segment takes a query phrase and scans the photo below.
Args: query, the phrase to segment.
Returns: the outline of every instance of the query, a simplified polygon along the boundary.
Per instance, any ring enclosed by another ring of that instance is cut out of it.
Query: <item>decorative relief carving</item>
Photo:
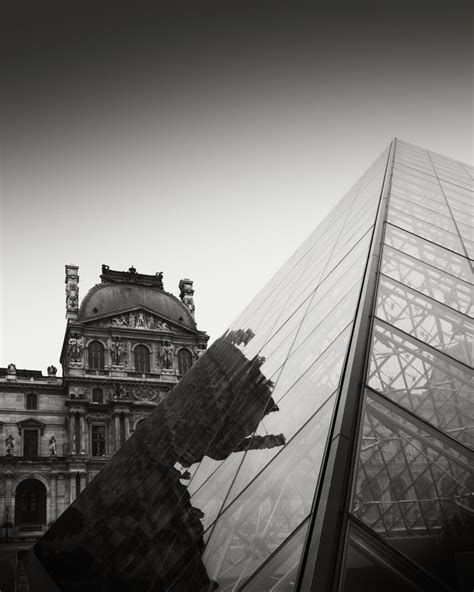
[[[88,396],[81,387],[70,387],[69,392],[69,398],[72,399],[88,400]]]
[[[135,398],[139,400],[146,401],[150,401],[155,400],[160,397],[160,392],[158,388],[154,386],[147,384],[142,384],[129,389],[129,393]]]
[[[66,291],[66,312],[71,315],[75,318],[77,314],[78,308],[79,293],[78,282],[79,284],[78,267],[71,265],[66,265],[66,276],[65,280],[66,286],[65,293]]]
[[[106,328],[126,328],[142,330],[148,330],[164,332],[177,332],[174,328],[169,326],[166,322],[155,315],[147,313],[143,311],[135,311],[129,313],[123,314],[113,317],[110,319],[105,319],[95,324],[95,326]]]

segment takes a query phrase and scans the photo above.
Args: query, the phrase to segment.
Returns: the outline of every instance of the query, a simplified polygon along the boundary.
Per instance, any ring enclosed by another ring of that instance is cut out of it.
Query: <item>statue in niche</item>
[[[145,318],[142,312],[139,312],[136,322],[136,328],[146,328],[146,325]]]
[[[47,369],[48,376],[56,376],[57,370],[57,368],[53,365],[49,365]]]
[[[9,375],[16,375],[17,369],[16,370],[16,365],[12,363],[10,363],[9,365],[8,363],[7,371]]]
[[[5,441],[6,451],[6,455],[9,456],[13,456],[14,448],[14,440],[13,435],[9,434]]]
[[[49,440],[49,449],[51,456],[56,456],[57,452],[57,444],[54,436],[53,434]]]
[[[123,365],[123,358],[124,346],[122,341],[119,337],[116,340],[112,341],[110,350],[112,363],[114,365]]]
[[[167,369],[172,369],[174,365],[174,347],[172,343],[168,342],[168,343],[161,346],[160,351],[160,363],[162,368]]]

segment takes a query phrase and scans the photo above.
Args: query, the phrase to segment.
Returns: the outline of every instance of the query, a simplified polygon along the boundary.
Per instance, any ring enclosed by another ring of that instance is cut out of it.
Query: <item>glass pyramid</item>
[[[102,471],[36,545],[33,552],[63,591],[186,591],[399,590],[468,590],[474,562],[474,400],[472,387],[473,167],[395,139],[261,292],[156,409]]]

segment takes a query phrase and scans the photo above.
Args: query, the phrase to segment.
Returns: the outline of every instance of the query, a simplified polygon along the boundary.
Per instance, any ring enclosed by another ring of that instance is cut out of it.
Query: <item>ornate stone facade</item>
[[[78,266],[66,265],[66,330],[60,359],[63,377],[56,377],[57,367],[49,365],[46,377],[39,371],[20,370],[12,363],[0,372],[0,518],[4,528],[1,534],[13,540],[37,538],[68,506],[136,429],[138,425],[197,360],[207,347],[208,335],[197,329],[194,317],[192,281],[183,279],[179,285],[180,299],[165,291],[162,272],[152,275],[138,274],[133,267],[126,272],[110,270],[108,266],[102,266],[101,283],[93,287],[79,305]]]

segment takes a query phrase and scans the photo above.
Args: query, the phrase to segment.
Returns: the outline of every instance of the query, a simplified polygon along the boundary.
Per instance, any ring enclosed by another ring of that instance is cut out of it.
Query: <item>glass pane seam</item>
[[[448,215],[441,213],[440,211],[434,210],[416,201],[414,202],[404,197],[395,194],[393,196],[395,201],[400,200],[406,202],[406,203],[416,207],[427,211],[438,216],[442,219],[444,219],[449,222],[452,222],[452,218]],[[408,211],[406,212],[414,217],[420,217],[411,212]],[[426,195],[420,194],[420,197],[424,197],[426,199],[430,199]],[[396,206],[390,205],[395,209],[396,209]],[[439,226],[439,228],[444,229],[443,227]],[[419,218],[423,220],[425,218]],[[441,200],[439,203],[442,204]]]
[[[472,370],[472,368],[463,362],[451,356],[445,352],[432,346],[418,339],[409,333],[407,333],[402,329],[391,324],[387,321],[375,315],[375,318],[378,324],[382,325],[386,329],[388,329],[403,339],[410,342],[422,351],[426,349],[428,353],[436,357],[442,358],[444,357],[448,359],[450,364],[459,367],[457,368],[463,372],[467,370]]]
[[[365,385],[365,389],[370,392],[371,396],[382,400],[382,404],[389,408],[393,412],[401,416],[406,420],[414,424],[421,424],[423,429],[436,439],[441,441],[446,446],[455,449],[466,458],[473,456],[473,451],[457,440],[453,438],[427,421],[423,418],[415,414],[408,409],[401,406],[396,402],[379,392],[369,385]],[[456,463],[462,465],[466,468],[459,459],[450,459]],[[443,449],[442,454],[449,455],[448,451]],[[471,466],[467,465],[467,470],[472,470]],[[434,448],[436,448],[436,444],[429,444]]]
[[[299,530],[305,527],[310,515],[307,515],[301,522],[288,536],[271,554],[250,576],[246,579],[242,585],[237,588],[237,592],[244,592],[247,585],[259,574],[274,557],[288,542]]]
[[[466,257],[465,253],[460,253],[451,249],[432,240],[426,237],[418,235],[418,234],[410,230],[400,226],[396,224],[392,221],[386,221],[385,224],[392,226],[397,229],[416,237],[424,241],[434,245],[447,251],[453,254],[466,260],[469,265],[470,261],[468,257]],[[455,236],[451,233],[448,234]]]
[[[448,208],[460,240],[466,256],[469,260],[469,254],[467,250],[461,233],[458,226],[456,219],[452,213],[449,201],[446,195],[443,187],[438,177],[437,176],[438,183],[445,201]],[[431,163],[433,164],[432,158],[430,154],[428,153]],[[433,167],[434,169],[434,164]]]
[[[430,227],[434,228],[439,231],[449,236],[450,235],[459,238],[459,236],[454,232],[452,232],[425,219],[410,212],[402,210],[392,204],[390,207],[390,211],[402,214],[410,217],[410,218],[423,223]],[[466,257],[463,251],[462,255]],[[458,232],[457,227],[456,230]]]
[[[410,341],[422,350],[427,349],[440,357],[444,356],[449,359],[450,363],[460,366],[464,372],[467,370],[472,371],[473,369],[467,364],[451,356],[444,351],[436,348],[431,345],[421,341],[414,336],[404,331],[398,327],[383,319],[374,314],[374,318],[377,322],[393,331],[398,333],[400,337]]]
[[[399,286],[407,290],[415,295],[428,300],[438,305],[451,312],[461,316],[472,322],[473,318],[457,309],[454,309],[446,304],[404,283],[380,271],[380,276],[385,278],[395,283]]]
[[[460,282],[464,283],[469,286],[472,286],[472,284],[461,278],[449,272],[444,270],[437,267],[431,263],[417,257],[416,256],[401,250],[399,248],[389,244],[385,242],[384,245],[397,252],[403,256],[420,263],[424,266],[426,266],[438,272],[448,276]],[[460,256],[466,259],[461,254]],[[421,240],[425,240],[424,239],[420,237]]]
[[[433,175],[427,171],[423,171],[401,162],[395,162],[395,168],[401,165],[412,170],[423,174],[432,178],[436,180],[441,177],[443,181],[445,180],[441,175],[433,163]],[[459,186],[454,183],[448,179],[445,179],[449,182],[455,186]],[[399,171],[403,173],[403,169],[398,169]],[[466,179],[466,182],[469,182],[469,179]],[[460,186],[458,187],[465,188]]]

